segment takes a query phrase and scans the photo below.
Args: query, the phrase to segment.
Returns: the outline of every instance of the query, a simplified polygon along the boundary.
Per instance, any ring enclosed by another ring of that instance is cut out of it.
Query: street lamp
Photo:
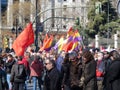
[[[13,35],[14,33],[17,39],[18,34],[21,33],[22,29],[21,27],[18,27],[18,20],[16,18],[16,27],[13,27],[11,31],[12,31]]]

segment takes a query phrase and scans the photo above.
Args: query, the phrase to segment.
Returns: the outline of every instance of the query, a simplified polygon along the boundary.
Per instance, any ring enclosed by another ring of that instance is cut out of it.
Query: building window
[[[75,0],[72,1],[75,2]]]
[[[24,0],[28,2],[29,1],[31,0]]]
[[[63,8],[64,11],[68,10],[67,9],[67,5],[64,5]]]
[[[64,19],[65,22],[66,20],[66,15],[63,15]]]
[[[74,8],[73,6],[72,11],[75,12],[76,10],[75,6]]]
[[[81,0],[81,3],[84,3],[84,0]]]

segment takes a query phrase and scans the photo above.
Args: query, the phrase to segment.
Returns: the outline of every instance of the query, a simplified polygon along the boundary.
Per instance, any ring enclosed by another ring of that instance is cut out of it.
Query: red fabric
[[[68,38],[70,36],[74,36],[74,32],[72,27],[70,27],[67,33]]]
[[[18,64],[25,64],[21,61],[18,61]]]
[[[22,31],[18,37],[17,37],[12,46],[17,56],[23,56],[24,54],[25,49],[34,42],[34,34],[32,26],[32,23],[29,23],[26,28]]]
[[[25,67],[28,69],[29,69],[29,63],[27,59],[27,58],[24,57],[22,60],[22,62],[23,62]]]
[[[39,60],[35,60],[31,63],[30,68],[30,72],[31,70],[30,76],[41,76],[42,75],[43,65]]]
[[[63,51],[67,52],[72,49],[73,44],[74,44],[72,40],[71,42],[70,42],[65,45],[64,46],[62,50],[65,50]]]
[[[98,77],[102,77],[103,76],[103,72],[102,72],[97,69],[96,70],[96,76]]]

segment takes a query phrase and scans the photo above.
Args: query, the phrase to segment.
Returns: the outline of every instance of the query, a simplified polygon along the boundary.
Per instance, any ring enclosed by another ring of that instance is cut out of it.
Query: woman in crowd
[[[96,73],[96,63],[92,54],[90,51],[87,50],[83,52],[83,57],[82,55],[83,63],[83,75],[82,73],[83,81],[83,90],[97,90],[97,86]]]
[[[105,86],[104,90],[120,90],[120,54],[116,51],[114,50],[110,52],[110,58],[112,61],[106,73],[104,83],[104,88]]]

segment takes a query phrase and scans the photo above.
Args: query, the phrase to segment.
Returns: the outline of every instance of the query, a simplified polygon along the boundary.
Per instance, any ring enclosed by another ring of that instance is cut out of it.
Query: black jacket
[[[83,69],[84,67],[83,74],[84,78],[85,78],[84,82],[84,86],[83,90],[97,90],[97,85],[96,72],[96,64],[95,60],[92,60],[88,62],[84,65]]]
[[[105,86],[105,90],[120,90],[120,60],[116,60],[112,61],[110,66],[109,67],[108,71],[106,72],[105,83],[104,81]]]
[[[13,60],[6,63],[6,61],[4,65],[5,65],[5,70],[7,74],[10,74],[11,72],[12,67],[15,63],[17,61]]]
[[[60,74],[58,70],[56,69],[58,68],[55,68],[51,69],[51,70],[46,72],[44,83],[44,90],[61,90],[61,85]]]
[[[62,85],[68,85],[69,87],[70,83],[70,64],[68,62],[67,64],[63,63],[61,69],[61,73],[62,81]]]

